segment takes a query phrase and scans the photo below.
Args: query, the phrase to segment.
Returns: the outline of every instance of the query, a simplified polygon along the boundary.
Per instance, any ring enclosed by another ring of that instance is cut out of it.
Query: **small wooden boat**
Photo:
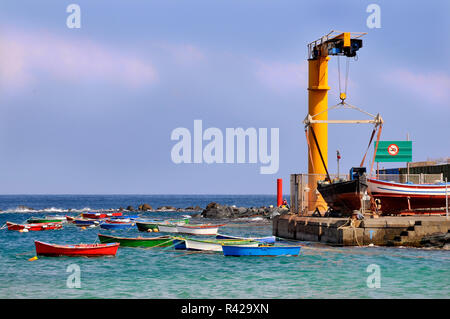
[[[123,213],[121,212],[115,212],[113,213],[82,213],[81,216],[85,218],[94,219],[101,219],[113,217],[118,217],[123,215]]]
[[[176,219],[162,220],[140,221],[136,221],[136,227],[137,225],[139,231],[149,231],[150,228],[152,231],[157,230],[163,232],[170,232],[174,233],[178,232],[176,226],[178,225],[182,225],[190,223],[188,218],[184,219]]]
[[[41,223],[31,224],[18,224],[10,222],[7,221],[6,223],[8,230],[23,231],[37,231],[50,230],[59,229],[63,228],[62,222]]]
[[[274,236],[260,237],[240,237],[227,235],[221,234],[217,234],[216,237],[216,239],[225,239],[244,240],[248,240],[257,241],[263,243],[270,244],[274,244],[276,240],[276,237]]]
[[[178,225],[176,228],[178,233],[181,233],[195,235],[217,235],[219,227],[226,225],[224,224],[218,225],[206,224],[203,224],[199,225]]]
[[[222,239],[223,240],[217,239],[211,239],[203,240],[199,239],[187,238],[175,237],[175,239],[180,240],[185,240],[185,245],[187,250],[192,250],[211,251],[222,252],[222,245],[234,245],[242,247],[258,247],[260,243],[254,241]]]
[[[172,237],[168,236],[150,237],[146,238],[142,237],[130,238],[110,236],[101,234],[97,234],[101,243],[120,243],[120,247],[168,247],[174,245]]]
[[[300,252],[301,246],[269,246],[249,247],[234,245],[223,245],[222,248],[224,256],[298,256]]]
[[[135,222],[117,221],[106,220],[102,222],[100,222],[100,227],[104,229],[116,230],[117,229],[129,229],[134,227],[135,226]]]
[[[96,244],[87,244],[67,245],[63,245],[51,244],[38,241],[35,241],[36,255],[53,256],[115,256],[120,243]]]
[[[77,226],[96,226],[100,225],[100,221],[99,220],[83,218],[74,218],[73,223]]]
[[[28,224],[45,223],[58,222],[62,222],[66,221],[66,217],[62,216],[47,216],[43,217],[30,217],[27,221]]]

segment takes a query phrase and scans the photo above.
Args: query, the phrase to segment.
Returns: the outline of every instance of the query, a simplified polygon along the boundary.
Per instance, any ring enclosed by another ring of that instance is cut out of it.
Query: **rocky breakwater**
[[[240,207],[223,205],[213,202],[207,205],[200,215],[205,218],[218,219],[252,218],[259,217],[271,219],[275,216],[287,213],[290,211],[286,208],[280,208],[271,206],[269,207]]]

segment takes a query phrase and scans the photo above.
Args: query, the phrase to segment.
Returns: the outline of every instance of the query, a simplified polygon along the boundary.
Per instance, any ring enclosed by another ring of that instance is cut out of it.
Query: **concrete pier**
[[[363,246],[371,244],[382,246],[405,246],[422,247],[430,245],[439,246],[443,246],[448,239],[448,235],[450,227],[450,220],[443,216],[414,216],[369,218],[362,220],[354,220],[347,218],[305,217],[292,214],[286,214],[277,216],[273,219],[273,235],[282,238],[318,242],[339,246]]]

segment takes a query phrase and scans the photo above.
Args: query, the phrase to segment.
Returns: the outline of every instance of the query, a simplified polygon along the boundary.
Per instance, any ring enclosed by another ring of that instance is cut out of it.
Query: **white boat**
[[[223,244],[230,245],[245,247],[258,247],[260,243],[258,242],[247,241],[225,240],[219,240],[215,239],[209,240],[203,240],[187,238],[176,238],[185,241],[186,249],[191,250],[211,251],[222,252],[222,248]]]
[[[161,232],[178,233],[177,224],[161,223],[160,223],[155,224],[157,225],[159,231]]]
[[[224,224],[220,225],[214,225],[208,224],[196,225],[188,224],[190,225],[185,224],[187,225],[178,225],[176,226],[177,230],[178,233],[182,233],[194,235],[217,235],[219,227],[224,226]]]

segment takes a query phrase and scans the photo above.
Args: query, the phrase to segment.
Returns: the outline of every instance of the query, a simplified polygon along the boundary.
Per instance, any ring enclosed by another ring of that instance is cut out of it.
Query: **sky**
[[[39,1],[5,0],[0,3],[0,194],[275,194],[277,178],[283,178],[284,193],[289,193],[289,176],[293,173],[306,173],[308,157],[303,121],[307,113],[307,44],[332,30],[366,32],[357,60],[350,60],[347,102],[373,114],[379,113],[385,120],[381,140],[405,140],[408,134],[413,143],[413,161],[450,156],[450,106],[449,23],[450,1],[392,1],[202,0],[106,0]],[[194,120],[202,120],[203,129],[216,128],[225,134],[227,128],[279,128],[279,170],[274,174],[260,174],[261,163],[174,163],[170,154],[177,141],[171,140],[171,133],[178,128],[185,128],[194,134]],[[336,172],[336,149],[341,153],[340,172],[359,165],[367,147],[372,129],[370,125],[336,125],[329,125],[328,150],[329,171]],[[339,103],[337,57],[329,60],[329,106]],[[66,8],[74,2],[81,8],[81,28],[68,28]],[[369,28],[366,21],[370,14],[366,10],[370,4],[378,4],[381,10],[381,28]],[[364,115],[349,110],[329,111],[329,119],[368,118]],[[381,167],[404,167],[405,163],[382,164]]]

